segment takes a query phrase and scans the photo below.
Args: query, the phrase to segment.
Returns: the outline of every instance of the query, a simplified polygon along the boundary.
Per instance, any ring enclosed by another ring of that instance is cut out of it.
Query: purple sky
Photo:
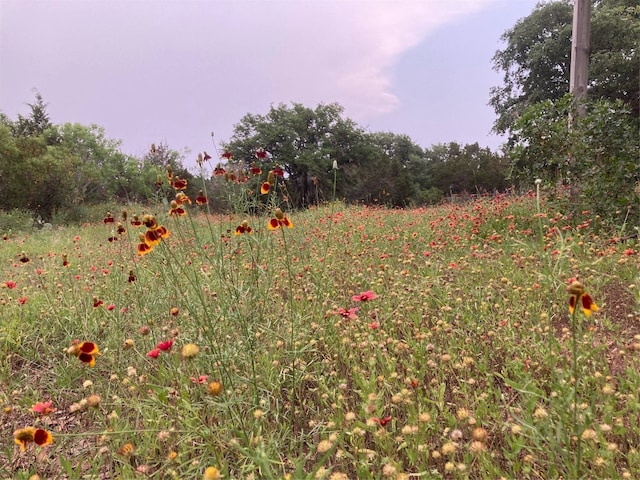
[[[490,87],[502,84],[500,75],[492,70],[491,57],[501,45],[499,36],[532,11],[538,0],[127,0],[0,0],[0,110],[14,120],[19,112],[26,116],[36,88],[46,100],[53,123],[75,122],[101,125],[109,138],[122,140],[122,152],[139,156],[145,153],[151,143],[165,142],[172,148],[185,153],[188,166],[201,150],[211,150],[211,131],[215,132],[216,144],[230,139],[234,126],[246,113],[265,114],[272,104],[298,102],[315,109],[316,104],[338,102],[345,108],[345,115],[370,131],[389,131],[408,135],[422,147],[445,142],[473,143],[497,149],[503,140],[489,133],[495,116],[488,102]]]

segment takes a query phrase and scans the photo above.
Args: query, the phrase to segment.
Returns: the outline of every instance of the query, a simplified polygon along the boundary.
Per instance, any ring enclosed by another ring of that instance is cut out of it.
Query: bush
[[[0,234],[7,234],[12,231],[25,232],[32,232],[36,223],[32,213],[27,210],[19,209],[13,209],[9,211],[0,211]]]

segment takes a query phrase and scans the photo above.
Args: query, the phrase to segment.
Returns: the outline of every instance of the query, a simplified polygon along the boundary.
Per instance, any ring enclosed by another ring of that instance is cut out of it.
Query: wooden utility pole
[[[586,96],[588,79],[589,44],[590,28],[591,0],[574,0],[571,55],[570,72],[570,82],[569,91],[573,94],[575,99],[578,103],[578,114],[584,113],[584,107],[580,106],[582,99]]]

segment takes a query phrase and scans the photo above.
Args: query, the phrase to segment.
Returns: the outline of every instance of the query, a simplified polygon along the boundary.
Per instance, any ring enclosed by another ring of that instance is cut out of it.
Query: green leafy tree
[[[573,8],[570,0],[558,0],[538,5],[529,16],[518,21],[515,26],[504,33],[501,38],[506,44],[505,48],[496,52],[493,58],[494,69],[503,73],[503,85],[491,89],[490,103],[498,116],[493,129],[500,133],[508,132],[527,107],[543,100],[558,100],[569,91],[569,82]],[[640,35],[640,8],[636,0],[599,0],[594,3],[591,22],[588,96],[592,99],[620,100],[628,105],[636,116],[640,110],[640,51],[637,46]]]
[[[619,100],[611,101],[601,99],[588,104],[585,115],[576,115],[572,95],[567,95],[556,102],[548,100],[533,105],[525,110],[512,129],[512,153],[511,178],[517,183],[531,186],[535,178],[541,178],[555,199],[565,209],[576,214],[582,211],[594,212],[611,221],[630,218],[640,225],[640,161],[640,126],[637,121],[630,121],[631,116],[630,106]],[[570,129],[567,120],[570,113],[575,115]]]
[[[358,144],[364,141],[364,133],[352,120],[342,118],[343,108],[336,104],[320,104],[314,110],[294,102],[291,106],[283,105],[273,106],[266,115],[246,114],[234,128],[234,133],[229,143],[224,146],[244,168],[249,168],[256,159],[256,151],[261,148],[268,152],[268,156],[260,161],[263,170],[268,170],[278,164],[286,171],[286,186],[290,202],[297,207],[305,207],[329,198],[332,191],[332,177],[330,173],[334,159],[343,167],[353,163],[358,150]],[[341,181],[339,192],[344,185]]]

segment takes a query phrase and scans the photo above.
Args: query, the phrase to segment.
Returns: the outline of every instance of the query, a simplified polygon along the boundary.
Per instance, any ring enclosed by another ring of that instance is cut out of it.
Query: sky
[[[405,134],[423,148],[447,142],[474,143],[496,150],[505,140],[489,132],[496,117],[488,103],[491,87],[502,85],[502,75],[491,68],[494,52],[504,47],[499,36],[532,11],[539,0],[27,0],[0,0],[0,110],[14,120],[18,114],[27,115],[36,90],[44,97],[52,123],[98,124],[108,138],[120,140],[123,153],[142,157],[152,143],[163,143],[185,154],[185,165],[191,165],[198,153],[230,140],[235,126],[247,113],[265,115],[272,105],[300,103],[308,107],[337,102],[344,107],[344,115],[371,133],[381,131]]]

